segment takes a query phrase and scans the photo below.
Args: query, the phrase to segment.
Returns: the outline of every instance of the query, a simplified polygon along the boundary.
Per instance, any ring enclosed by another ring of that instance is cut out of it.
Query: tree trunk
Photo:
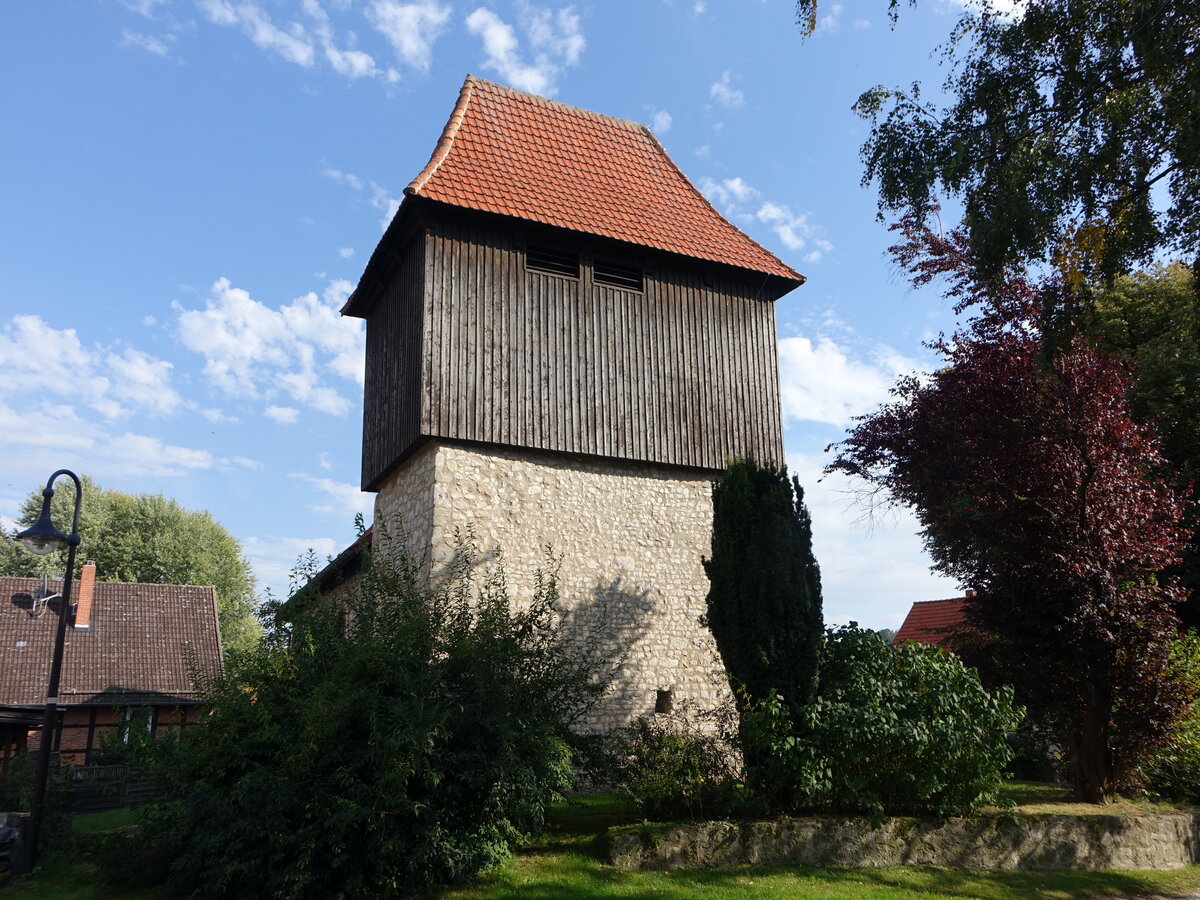
[[[1071,732],[1069,751],[1072,765],[1075,800],[1091,803],[1102,803],[1106,801],[1112,785],[1112,775],[1107,743],[1107,709],[1092,692],[1086,700],[1078,722]]]

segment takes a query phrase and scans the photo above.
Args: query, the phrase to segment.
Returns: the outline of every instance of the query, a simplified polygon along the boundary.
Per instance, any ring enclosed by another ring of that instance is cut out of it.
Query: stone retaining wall
[[[623,870],[694,868],[740,865],[800,865],[854,867],[910,865],[992,869],[1174,869],[1200,861],[1200,815],[1180,814],[1135,816],[1099,815],[1090,816],[1026,815],[1016,817],[982,816],[939,821],[896,817],[875,828],[862,818],[812,817],[769,822],[709,823],[668,827],[663,832],[636,825],[609,831],[609,861]]]

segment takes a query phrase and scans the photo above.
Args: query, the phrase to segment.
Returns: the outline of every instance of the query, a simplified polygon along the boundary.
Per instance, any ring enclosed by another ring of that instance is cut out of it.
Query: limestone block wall
[[[687,703],[710,709],[728,694],[711,634],[700,624],[709,585],[700,561],[711,551],[711,480],[697,473],[654,465],[432,440],[389,479],[377,498],[377,516],[404,515],[416,550],[429,548],[433,578],[443,573],[456,549],[455,529],[470,528],[484,560],[502,558],[511,597],[518,602],[533,595],[535,571],[547,565],[546,548],[561,559],[558,584],[561,598],[575,626],[604,636],[611,647],[621,649],[624,662],[590,727],[607,730],[654,711],[658,690],[672,690],[676,709]]]
[[[383,549],[382,533],[402,525],[408,536],[408,549],[414,559],[428,557],[432,546],[437,446],[435,442],[428,442],[391,474],[381,487],[375,502],[376,551]]]

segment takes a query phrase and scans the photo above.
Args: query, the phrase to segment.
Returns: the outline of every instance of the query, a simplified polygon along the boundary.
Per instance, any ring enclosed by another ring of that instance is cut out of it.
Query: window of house
[[[154,724],[154,707],[131,707],[123,710],[119,730],[120,739],[124,743],[129,743],[132,735],[140,730],[152,733]]]

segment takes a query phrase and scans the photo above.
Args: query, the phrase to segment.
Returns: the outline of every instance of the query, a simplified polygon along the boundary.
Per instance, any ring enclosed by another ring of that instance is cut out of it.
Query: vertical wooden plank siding
[[[372,310],[367,324],[362,483],[364,489],[385,472],[421,435],[420,413],[425,400],[422,395],[422,309],[423,239],[417,237],[388,277],[381,296]]]
[[[706,276],[701,271],[657,259],[647,271],[643,293],[594,283],[586,251],[579,279],[526,271],[521,243],[505,232],[456,223],[439,223],[411,245],[369,315],[363,470],[364,487],[379,479],[411,445],[425,435],[718,470],[735,454],[782,461],[774,304],[755,298],[756,284]]]

